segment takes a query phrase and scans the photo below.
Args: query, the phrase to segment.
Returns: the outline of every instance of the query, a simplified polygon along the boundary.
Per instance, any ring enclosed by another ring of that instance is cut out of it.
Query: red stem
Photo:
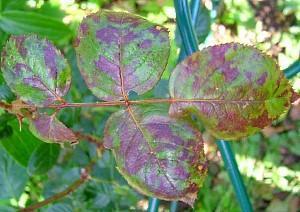
[[[58,193],[57,193],[50,197],[40,202],[34,203],[31,205],[25,208],[20,209],[19,211],[22,212],[29,212],[36,211],[36,210],[49,204],[57,201],[63,198],[69,194],[73,192],[83,184],[89,179],[89,175],[94,164],[95,164],[96,160],[92,160],[86,167],[82,169],[81,175],[80,178],[75,181],[69,186],[64,190]]]
[[[100,102],[92,103],[71,103],[53,104],[46,107],[51,108],[57,108],[61,109],[69,107],[97,107],[118,106],[126,106],[134,104],[138,105],[141,104],[148,104],[163,103],[167,103],[169,104],[177,102],[199,102],[220,103],[242,103],[249,102],[256,103],[260,103],[264,100],[233,100],[213,99],[199,99],[201,98],[195,99],[183,99],[173,98],[169,98],[167,99],[155,99],[135,100],[129,100],[123,101],[125,100],[115,101]]]

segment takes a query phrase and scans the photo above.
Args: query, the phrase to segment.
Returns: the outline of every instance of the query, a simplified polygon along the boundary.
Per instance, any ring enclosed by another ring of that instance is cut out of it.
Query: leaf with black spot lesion
[[[47,106],[57,101],[63,101],[62,98],[68,92],[71,81],[71,72],[68,64],[61,52],[49,41],[44,39],[41,39],[34,35],[27,36],[23,35],[18,36],[11,36],[3,50],[1,60],[1,67],[3,74],[3,76],[7,84],[18,97],[25,102],[37,106]]]
[[[147,110],[131,106],[129,110],[122,110],[113,114],[107,122],[104,134],[104,146],[112,150],[116,160],[118,169],[131,186],[143,194],[167,200],[180,200],[192,205],[197,196],[197,192],[201,186],[206,175],[207,168],[203,148],[203,142],[201,133],[186,123],[173,119],[168,116],[167,109],[163,110],[158,107]]]
[[[124,99],[124,95],[128,96],[130,92],[134,92],[140,95],[152,89],[159,80],[166,66],[169,56],[170,46],[167,29],[150,22],[140,16],[124,12],[117,12],[102,10],[100,12],[87,16],[82,22],[79,28],[77,38],[75,42],[75,48],[77,55],[80,71],[88,87],[93,93],[97,97],[105,101],[120,100]]]
[[[206,48],[193,54],[177,65],[171,76],[169,87],[171,97],[177,99],[187,99],[192,101],[172,103],[170,109],[170,115],[178,117],[188,117],[192,114],[199,118],[207,129],[217,138],[226,139],[236,139],[250,135],[257,132],[269,124],[276,119],[289,108],[292,94],[292,89],[288,81],[274,60],[261,52],[256,48],[236,43],[229,43]]]

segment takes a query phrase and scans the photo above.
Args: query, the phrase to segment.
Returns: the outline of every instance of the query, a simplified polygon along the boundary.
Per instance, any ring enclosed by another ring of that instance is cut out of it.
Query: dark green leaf
[[[9,35],[2,30],[0,28],[0,53],[2,50],[2,48],[9,36]]]
[[[74,211],[71,206],[71,205],[64,203],[59,203],[55,204],[49,207],[46,211],[47,212],[72,212]]]
[[[10,11],[5,11],[1,14],[0,19],[0,28],[4,31],[10,34],[20,35],[25,34],[30,34],[34,33],[39,35],[44,36],[53,41],[58,41],[70,38],[71,32],[67,26],[61,22],[51,17],[36,13],[32,12],[24,11],[14,11],[8,10]]]
[[[0,211],[3,212],[15,212],[16,210],[16,209],[10,206],[0,206]]]
[[[32,153],[35,149],[35,148],[41,144],[41,141],[31,134],[29,130],[28,129],[28,125],[25,123],[22,124],[22,131],[19,130],[19,125],[17,120],[15,120],[7,123],[6,127],[8,128],[4,129],[5,130],[12,130],[12,134],[9,136],[5,136],[7,137],[0,138],[0,142],[8,153],[20,164],[25,167],[27,167],[29,159]],[[1,125],[2,126],[5,124]]]
[[[96,196],[94,204],[99,208],[103,208],[107,206],[111,200],[109,196],[106,194],[100,193]]]
[[[27,1],[28,0],[0,0],[0,12],[2,9],[2,11],[6,10],[6,11],[10,10],[14,10],[18,9],[19,10],[23,10],[27,8],[28,6],[26,5]]]
[[[11,102],[14,98],[15,100],[15,95],[12,93],[10,89],[7,85],[1,73],[0,75],[0,100],[3,101],[3,100],[7,102]]]
[[[0,147],[0,199],[8,199],[13,198],[18,199],[24,190],[26,183],[28,179],[28,176],[25,169],[15,162],[15,160],[7,154],[1,145]]]
[[[68,187],[71,183],[80,178],[80,168],[75,167],[73,168],[57,166],[54,166],[48,173],[48,178],[44,185],[44,189],[43,194],[46,198],[52,196],[57,193],[62,191]]]
[[[54,166],[56,162],[59,155],[60,149],[59,145],[57,144],[53,144],[41,143],[35,150],[31,156],[29,162],[27,170],[30,175],[39,175],[44,174]]]
[[[159,98],[169,98],[169,89],[168,87],[169,81],[164,79],[161,79],[155,87],[154,90],[153,95],[154,93],[154,97]]]

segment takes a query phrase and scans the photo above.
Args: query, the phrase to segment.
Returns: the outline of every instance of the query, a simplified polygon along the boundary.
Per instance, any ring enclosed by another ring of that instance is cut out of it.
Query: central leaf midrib
[[[162,165],[159,160],[156,156],[156,152],[152,149],[150,144],[148,141],[146,136],[141,127],[136,119],[132,110],[129,104],[128,103],[127,108],[128,112],[130,116],[137,128],[141,133],[145,140],[151,153],[149,154],[153,153],[155,159],[156,159],[158,167],[162,172],[167,180],[170,184],[174,191],[178,191],[177,190],[175,186],[169,178],[164,170]],[[118,42],[119,54],[119,73],[121,85],[121,93],[124,99],[124,100],[128,102],[128,98],[126,93],[125,93],[123,72],[122,63],[122,39],[122,30],[120,30]],[[122,27],[124,14],[123,13],[121,18],[120,25]]]

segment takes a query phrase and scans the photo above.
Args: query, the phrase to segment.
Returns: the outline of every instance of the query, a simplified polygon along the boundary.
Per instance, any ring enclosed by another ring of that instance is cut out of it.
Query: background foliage
[[[0,49],[11,34],[36,33],[53,41],[65,54],[72,68],[72,87],[66,99],[71,102],[93,102],[98,101],[86,87],[79,73],[72,44],[78,24],[85,15],[103,8],[128,11],[139,14],[156,23],[165,25],[170,30],[171,54],[167,68],[161,80],[156,88],[144,94],[141,98],[155,97],[160,98],[168,97],[167,81],[171,71],[176,65],[179,52],[180,39],[176,31],[174,6],[172,0],[134,0],[122,1],[100,0],[77,1],[71,0],[0,0]],[[28,126],[25,122],[20,133],[17,119],[0,109],[0,211],[13,211],[17,208],[26,206],[46,198],[65,189],[72,182],[80,177],[80,170],[97,156],[95,144],[81,142],[75,147],[61,147],[54,144],[43,143],[26,130]],[[278,60],[279,66],[284,69],[299,58],[300,42],[300,5],[297,0],[258,1],[230,0],[206,0],[196,21],[200,48],[214,44],[235,41],[255,45]],[[300,132],[300,106],[294,106],[285,119],[281,119],[260,133],[250,137],[243,142],[233,143],[239,167],[244,179],[252,202],[256,211],[296,211],[300,206],[300,166],[298,162],[300,158],[299,146]],[[109,151],[105,151],[93,168],[90,180],[66,198],[39,210],[42,211],[112,211],[143,210],[147,209],[147,198],[133,191],[115,169],[114,159]],[[209,173],[199,194],[195,207],[195,211],[239,211],[232,188],[213,139],[205,133],[205,147],[209,161]],[[116,108],[69,108],[59,114],[61,120],[76,131],[86,132],[101,138],[106,120]],[[0,73],[0,99],[10,102],[15,98],[6,85]],[[295,89],[300,91],[300,77],[295,77],[292,82]],[[187,205],[179,204],[180,210],[190,210]],[[168,203],[161,204],[161,210],[168,210]],[[134,92],[129,98],[135,98]]]

